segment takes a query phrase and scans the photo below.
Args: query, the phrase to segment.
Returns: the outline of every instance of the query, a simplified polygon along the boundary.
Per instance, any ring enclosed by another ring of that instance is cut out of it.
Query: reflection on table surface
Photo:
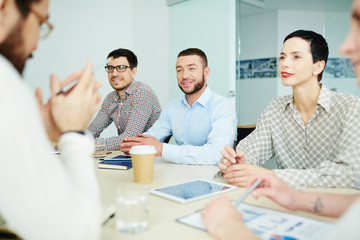
[[[219,195],[184,204],[176,202],[154,195],[150,195],[148,208],[149,210],[149,219],[150,227],[146,232],[135,235],[125,235],[117,232],[115,226],[115,217],[108,221],[102,230],[102,239],[175,239],[213,239],[208,233],[176,222],[175,219],[189,214],[204,207],[210,200],[219,196]],[[220,179],[213,179],[214,175],[218,172],[218,168],[214,166],[180,165],[164,161],[162,158],[157,157],[155,161],[153,182],[149,188],[161,187],[186,182],[191,180],[202,179],[226,183]],[[102,197],[102,203],[115,204],[115,188],[121,184],[133,182],[133,170],[121,170],[97,169],[97,174]],[[265,198],[261,198],[256,200],[249,196],[244,202],[260,206],[288,212],[291,212],[277,205],[270,200]],[[296,214],[330,222],[334,222],[336,219],[318,216],[308,213],[299,211],[294,213]],[[239,198],[245,190],[244,188],[239,188],[235,190],[225,193],[230,199],[235,200]],[[359,191],[352,189],[317,189],[317,191],[321,191],[337,193],[359,193]],[[113,157],[122,153],[118,151],[114,151],[107,157]],[[94,159],[95,165],[100,160]]]
[[[198,180],[194,181],[183,183],[176,185],[169,186],[162,188],[157,188],[155,191],[168,194],[184,200],[191,199],[203,196],[209,194],[216,193],[222,190],[230,189],[230,187],[229,186],[219,185],[215,183],[207,182],[203,180]]]

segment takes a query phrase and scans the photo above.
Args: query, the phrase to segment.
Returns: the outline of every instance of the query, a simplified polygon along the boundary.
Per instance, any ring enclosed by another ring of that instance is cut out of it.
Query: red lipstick
[[[292,76],[295,75],[287,72],[281,72],[282,79],[283,78],[287,78]]]

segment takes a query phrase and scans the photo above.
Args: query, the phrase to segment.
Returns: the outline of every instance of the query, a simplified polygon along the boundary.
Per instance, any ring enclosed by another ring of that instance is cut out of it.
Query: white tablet
[[[174,185],[151,189],[149,193],[163,197],[182,203],[188,203],[188,202],[200,199],[218,194],[227,192],[236,189],[237,187],[231,185],[199,179],[200,180],[195,180],[187,182]]]

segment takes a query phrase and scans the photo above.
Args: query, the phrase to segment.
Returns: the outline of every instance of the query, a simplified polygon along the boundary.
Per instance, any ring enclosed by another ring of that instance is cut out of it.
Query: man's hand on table
[[[147,135],[139,135],[136,137],[124,137],[122,143],[120,143],[120,150],[126,154],[128,154],[129,155],[131,147],[137,145],[149,145],[154,146],[157,152],[155,156],[162,156],[162,151],[163,143],[157,140],[155,137]]]

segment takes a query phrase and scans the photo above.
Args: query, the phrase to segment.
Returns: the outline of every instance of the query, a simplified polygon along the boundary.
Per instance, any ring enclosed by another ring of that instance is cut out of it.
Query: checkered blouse
[[[247,162],[256,165],[261,165],[275,155],[279,170],[273,170],[277,176],[295,188],[314,187],[338,187],[359,188],[360,166],[360,99],[351,95],[340,93],[334,93],[322,85],[315,113],[305,126],[299,112],[294,104],[292,95],[277,98],[270,103],[259,118],[255,131],[237,145],[237,150],[244,150]]]

